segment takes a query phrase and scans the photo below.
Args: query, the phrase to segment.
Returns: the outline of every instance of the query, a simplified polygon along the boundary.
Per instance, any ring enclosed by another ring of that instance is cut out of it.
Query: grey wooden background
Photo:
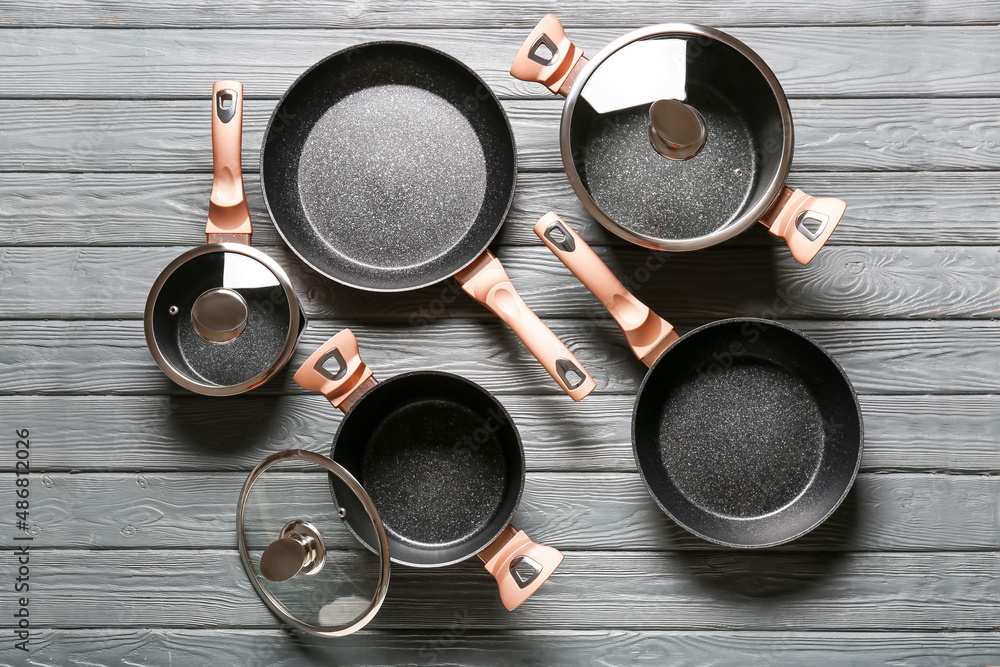
[[[9,630],[0,630],[0,664],[291,665],[295,664],[970,665],[1000,664],[1000,323],[1000,3],[941,0],[796,2],[792,0],[631,2],[245,0],[235,5],[204,0],[1,1],[0,18],[0,441],[1,499],[0,626],[11,627],[14,428],[31,429],[32,655],[12,650]],[[778,317],[805,330],[838,356],[862,395],[867,434],[863,469],[846,504],[814,534],[779,549],[750,553],[712,549],[671,525],[646,495],[632,462],[628,426],[633,395],[643,372],[595,301],[535,239],[530,224],[549,208],[562,212],[623,276],[635,271],[645,253],[604,233],[582,210],[560,172],[557,138],[560,101],[508,76],[508,65],[531,26],[549,9],[560,15],[575,39],[591,53],[630,28],[663,21],[697,21],[729,30],[761,53],[785,85],[797,124],[793,185],[848,200],[848,214],[826,250],[808,267],[800,267],[760,229],[718,248],[670,257],[639,294],[682,329],[735,313]],[[501,395],[523,432],[530,470],[517,524],[566,553],[564,566],[530,603],[506,613],[478,561],[429,572],[395,567],[388,602],[369,630],[348,639],[314,640],[284,631],[251,590],[235,552],[234,507],[246,471],[269,452],[292,446],[327,452],[338,418],[321,398],[300,392],[287,373],[252,395],[218,401],[183,393],[160,375],[143,343],[140,311],[152,279],[179,251],[201,243],[212,174],[208,111],[212,81],[242,79],[247,95],[243,157],[257,241],[289,270],[312,320],[291,368],[336,330],[351,325],[377,375],[432,367],[462,373]],[[411,326],[442,288],[384,297],[341,289],[312,273],[281,245],[264,212],[255,169],[263,127],[279,94],[310,63],[347,45],[380,38],[407,39],[443,48],[478,70],[502,97],[516,132],[522,168],[516,204],[495,247],[525,298],[577,354],[599,383],[594,395],[574,406],[502,325],[464,296],[427,325]]]

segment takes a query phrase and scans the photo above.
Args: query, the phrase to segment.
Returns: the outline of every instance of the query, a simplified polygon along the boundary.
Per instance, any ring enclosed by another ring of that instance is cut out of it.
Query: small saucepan
[[[286,273],[272,258],[250,246],[252,228],[242,180],[241,149],[243,86],[236,81],[219,81],[213,87],[212,133],[214,177],[206,228],[207,244],[187,251],[171,262],[158,276],[149,293],[144,311],[144,330],[148,348],[161,370],[177,384],[196,393],[219,396],[237,394],[261,385],[287,364],[307,321]]]
[[[660,250],[683,251],[704,248],[732,238],[759,221],[787,243],[794,257],[805,265],[828,240],[847,206],[839,199],[813,197],[785,186],[792,160],[794,137],[790,108],[779,82],[765,62],[742,42],[719,30],[688,24],[662,24],[636,30],[611,43],[590,60],[567,36],[557,18],[549,14],[538,24],[520,50],[510,71],[513,77],[542,84],[567,98],[561,117],[560,139],[562,160],[571,185],[592,216],[612,232],[636,244]]]
[[[777,322],[755,318],[727,319],[704,325],[679,338],[672,326],[631,295],[587,244],[556,213],[549,213],[536,223],[535,232],[612,314],[637,357],[650,368],[637,395],[632,421],[633,450],[640,474],[653,499],[675,522],[697,536],[724,546],[757,549],[785,543],[810,531],[824,521],[844,500],[857,474],[863,449],[863,421],[856,395],[847,375],[828,352],[797,330]]]
[[[408,372],[378,383],[360,356],[357,341],[350,330],[343,330],[316,351],[293,376],[297,384],[322,395],[345,413],[329,458],[349,473],[366,491],[384,527],[392,562],[415,567],[442,567],[478,555],[499,585],[501,600],[509,611],[517,607],[540,587],[564,559],[560,551],[536,543],[510,524],[524,487],[525,461],[521,440],[513,420],[499,401],[482,387],[457,375],[432,371]],[[374,553],[379,550],[379,538],[360,495],[334,474],[331,478],[332,494],[349,530]],[[269,555],[265,551],[261,563],[262,570],[268,567]]]

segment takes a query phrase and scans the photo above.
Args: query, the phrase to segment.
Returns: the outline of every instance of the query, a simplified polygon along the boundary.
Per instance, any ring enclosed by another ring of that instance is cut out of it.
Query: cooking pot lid
[[[778,138],[773,163],[781,158],[782,119],[766,65],[744,45],[721,32],[695,26],[669,24],[636,31],[606,48],[585,68],[569,96],[563,130],[564,158],[569,158],[580,182],[598,209],[629,232],[634,241],[657,247],[659,239],[696,239],[730,224],[764,192],[757,184],[776,173],[761,173],[761,145],[771,132]]]
[[[388,589],[390,560],[387,536],[379,515],[367,493],[346,469],[323,455],[303,450],[285,450],[268,456],[251,472],[242,489],[237,511],[237,530],[241,560],[255,590],[268,607],[281,618],[301,630],[320,636],[333,637],[347,635],[364,627],[378,612]],[[336,484],[338,494],[351,494],[358,502],[351,503],[352,511],[362,511],[367,515],[370,534],[364,536],[374,550],[362,546],[342,521],[347,511],[333,503],[330,484]]]
[[[296,296],[280,266],[258,250],[235,242],[201,246],[182,254],[160,274],[147,299],[145,322],[147,341],[156,361],[167,375],[183,386],[199,393],[222,395],[244,391],[264,382],[290,358],[304,321]]]

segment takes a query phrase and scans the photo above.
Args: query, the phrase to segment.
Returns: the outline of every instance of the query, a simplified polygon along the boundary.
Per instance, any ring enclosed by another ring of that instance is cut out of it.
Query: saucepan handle
[[[580,69],[588,61],[583,55],[583,50],[576,46],[567,36],[559,20],[553,14],[548,14],[539,22],[520,49],[510,70],[511,75],[521,80],[540,83],[548,87],[553,93],[567,95]]]
[[[626,289],[589,245],[556,213],[550,211],[535,224],[534,230],[544,243],[601,302],[613,317],[625,336],[634,354],[647,366],[651,366],[664,350],[679,337],[672,325],[656,314]]]
[[[502,534],[479,554],[487,570],[497,579],[502,603],[509,610],[513,610],[535,593],[559,566],[564,558],[563,554],[554,548],[536,543],[520,530],[509,524]]]
[[[595,381],[565,345],[530,309],[514,287],[500,261],[487,249],[470,266],[455,275],[465,292],[499,316],[517,335],[567,394],[576,401],[583,399],[596,387]]]
[[[806,264],[813,259],[830,237],[846,210],[846,202],[835,198],[810,196],[804,192],[785,187],[775,203],[759,222],[769,227],[771,233],[784,239],[795,259],[802,264]]]
[[[252,231],[249,209],[246,200],[242,175],[241,150],[243,106],[243,85],[236,81],[218,81],[213,85],[212,135],[214,176],[206,232],[208,243],[228,241],[250,244]]]
[[[294,375],[294,381],[305,389],[325,396],[333,406],[339,408],[346,413],[357,399],[375,383],[372,371],[361,358],[357,341],[351,329],[345,329],[331,338],[309,357]]]

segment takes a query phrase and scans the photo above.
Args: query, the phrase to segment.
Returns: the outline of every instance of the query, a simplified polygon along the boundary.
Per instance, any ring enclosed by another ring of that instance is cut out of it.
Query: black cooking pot
[[[804,264],[810,261],[831,235],[847,206],[842,200],[813,197],[785,186],[792,159],[794,139],[790,108],[777,78],[761,58],[742,42],[719,30],[688,24],[662,24],[636,30],[608,45],[590,60],[570,41],[556,17],[548,14],[523,44],[510,71],[515,78],[541,83],[566,98],[560,129],[561,156],[570,184],[591,215],[612,232],[636,244],[660,250],[681,251],[700,249],[730,239],[759,221],[787,243],[795,259]]]

